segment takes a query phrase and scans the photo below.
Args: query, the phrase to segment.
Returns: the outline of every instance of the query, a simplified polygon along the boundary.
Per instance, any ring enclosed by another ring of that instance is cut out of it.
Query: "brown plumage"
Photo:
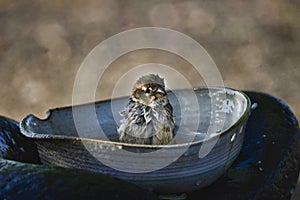
[[[134,86],[131,96],[125,110],[121,112],[123,119],[121,120],[121,124],[118,130],[120,141],[122,142],[138,144],[154,144],[152,145],[166,144],[170,143],[173,138],[175,125],[173,117],[173,108],[169,102],[165,88],[164,80],[157,75],[152,74],[140,77]]]

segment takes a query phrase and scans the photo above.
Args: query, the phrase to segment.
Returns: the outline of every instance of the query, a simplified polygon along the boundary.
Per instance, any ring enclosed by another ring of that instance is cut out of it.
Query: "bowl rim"
[[[47,121],[51,116],[52,111],[62,110],[65,109],[72,108],[72,106],[61,107],[48,110],[45,118],[43,119],[38,118],[32,114],[25,116],[20,122],[20,130],[21,134],[30,139],[35,140],[67,140],[75,142],[100,143],[98,144],[105,145],[118,146],[132,148],[143,148],[150,149],[169,148],[173,148],[184,147],[201,143],[206,142],[225,135],[230,133],[233,129],[239,125],[241,121],[245,120],[249,117],[251,110],[251,103],[250,99],[244,92],[227,87],[196,87],[192,89],[195,91],[208,90],[225,90],[225,92],[231,91],[240,94],[246,101],[246,106],[243,112],[239,118],[230,126],[219,133],[213,135],[213,136],[199,140],[190,142],[177,144],[157,145],[134,144],[130,143],[117,142],[97,139],[85,138],[77,137],[73,136],[55,135],[49,135],[38,133],[33,132],[27,128],[28,120],[35,118],[41,121]],[[82,104],[78,105],[73,106],[82,106],[86,105],[104,103],[112,100],[112,99],[108,99],[95,102]],[[125,97],[114,98],[113,100],[117,100]],[[182,91],[187,89],[179,89],[175,91]]]

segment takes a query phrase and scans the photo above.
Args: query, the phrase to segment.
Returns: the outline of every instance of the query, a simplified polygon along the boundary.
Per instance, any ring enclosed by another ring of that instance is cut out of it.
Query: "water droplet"
[[[244,128],[244,125],[243,124],[240,128],[239,133],[243,133],[242,132]]]
[[[195,186],[200,186],[201,185],[203,181],[202,180],[198,180],[195,184],[197,185]]]
[[[13,145],[14,144],[15,146],[16,143],[14,139],[12,138],[11,140]]]
[[[273,140],[272,144],[274,145],[275,143]]]
[[[36,122],[33,122],[33,126],[37,126]]]
[[[184,152],[184,156],[188,156],[189,154],[188,150]]]
[[[24,148],[22,147],[20,147],[20,151],[25,152]]]
[[[261,167],[257,168],[260,170],[258,171],[263,171],[263,168]]]
[[[285,178],[288,179],[289,178],[288,175],[285,175]]]
[[[262,137],[265,138],[268,136],[265,134],[263,134]]]
[[[251,105],[251,110],[255,110],[258,106],[258,102],[257,104],[256,102]]]
[[[235,132],[232,136],[230,141],[233,142],[234,141],[236,137],[236,133]]]
[[[259,161],[256,163],[260,164],[263,162]]]

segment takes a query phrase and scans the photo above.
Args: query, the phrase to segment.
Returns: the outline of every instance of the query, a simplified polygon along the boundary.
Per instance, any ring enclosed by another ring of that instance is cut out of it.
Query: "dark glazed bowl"
[[[88,123],[80,124],[87,131],[79,137],[73,119],[72,107],[54,109],[49,111],[46,119],[39,119],[32,115],[26,117],[20,122],[21,131],[25,136],[33,140],[37,145],[40,157],[43,163],[73,168],[78,168],[108,174],[139,186],[153,190],[159,193],[175,193],[192,191],[209,185],[222,175],[230,166],[238,155],[242,147],[245,127],[250,113],[250,100],[244,93],[227,88],[210,87],[191,90],[179,90],[168,94],[170,101],[173,106],[176,124],[184,127],[176,129],[176,139],[173,144],[165,145],[143,145],[122,143],[118,142],[118,136],[116,131],[118,119],[113,118],[119,115],[113,115],[114,110],[121,111],[128,101],[128,97],[89,104],[74,106],[82,111],[95,107],[99,123],[107,138],[103,137],[95,127]],[[194,94],[199,105],[200,115],[195,115],[196,109],[190,100]],[[197,130],[189,130],[199,119],[199,125]],[[169,163],[163,162],[175,156],[179,155]],[[190,120],[186,120],[181,113],[187,114]],[[158,170],[144,170],[149,168],[149,166]],[[135,162],[138,157],[143,162]],[[193,140],[186,141],[192,135]],[[160,154],[150,154],[156,151]],[[215,126],[218,122],[221,126]],[[221,127],[218,131],[215,127]],[[161,163],[165,164],[161,167]]]

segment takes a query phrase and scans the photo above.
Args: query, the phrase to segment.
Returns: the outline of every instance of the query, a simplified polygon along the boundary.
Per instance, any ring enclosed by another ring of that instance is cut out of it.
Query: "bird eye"
[[[150,88],[147,87],[145,90],[145,93],[150,93]]]

